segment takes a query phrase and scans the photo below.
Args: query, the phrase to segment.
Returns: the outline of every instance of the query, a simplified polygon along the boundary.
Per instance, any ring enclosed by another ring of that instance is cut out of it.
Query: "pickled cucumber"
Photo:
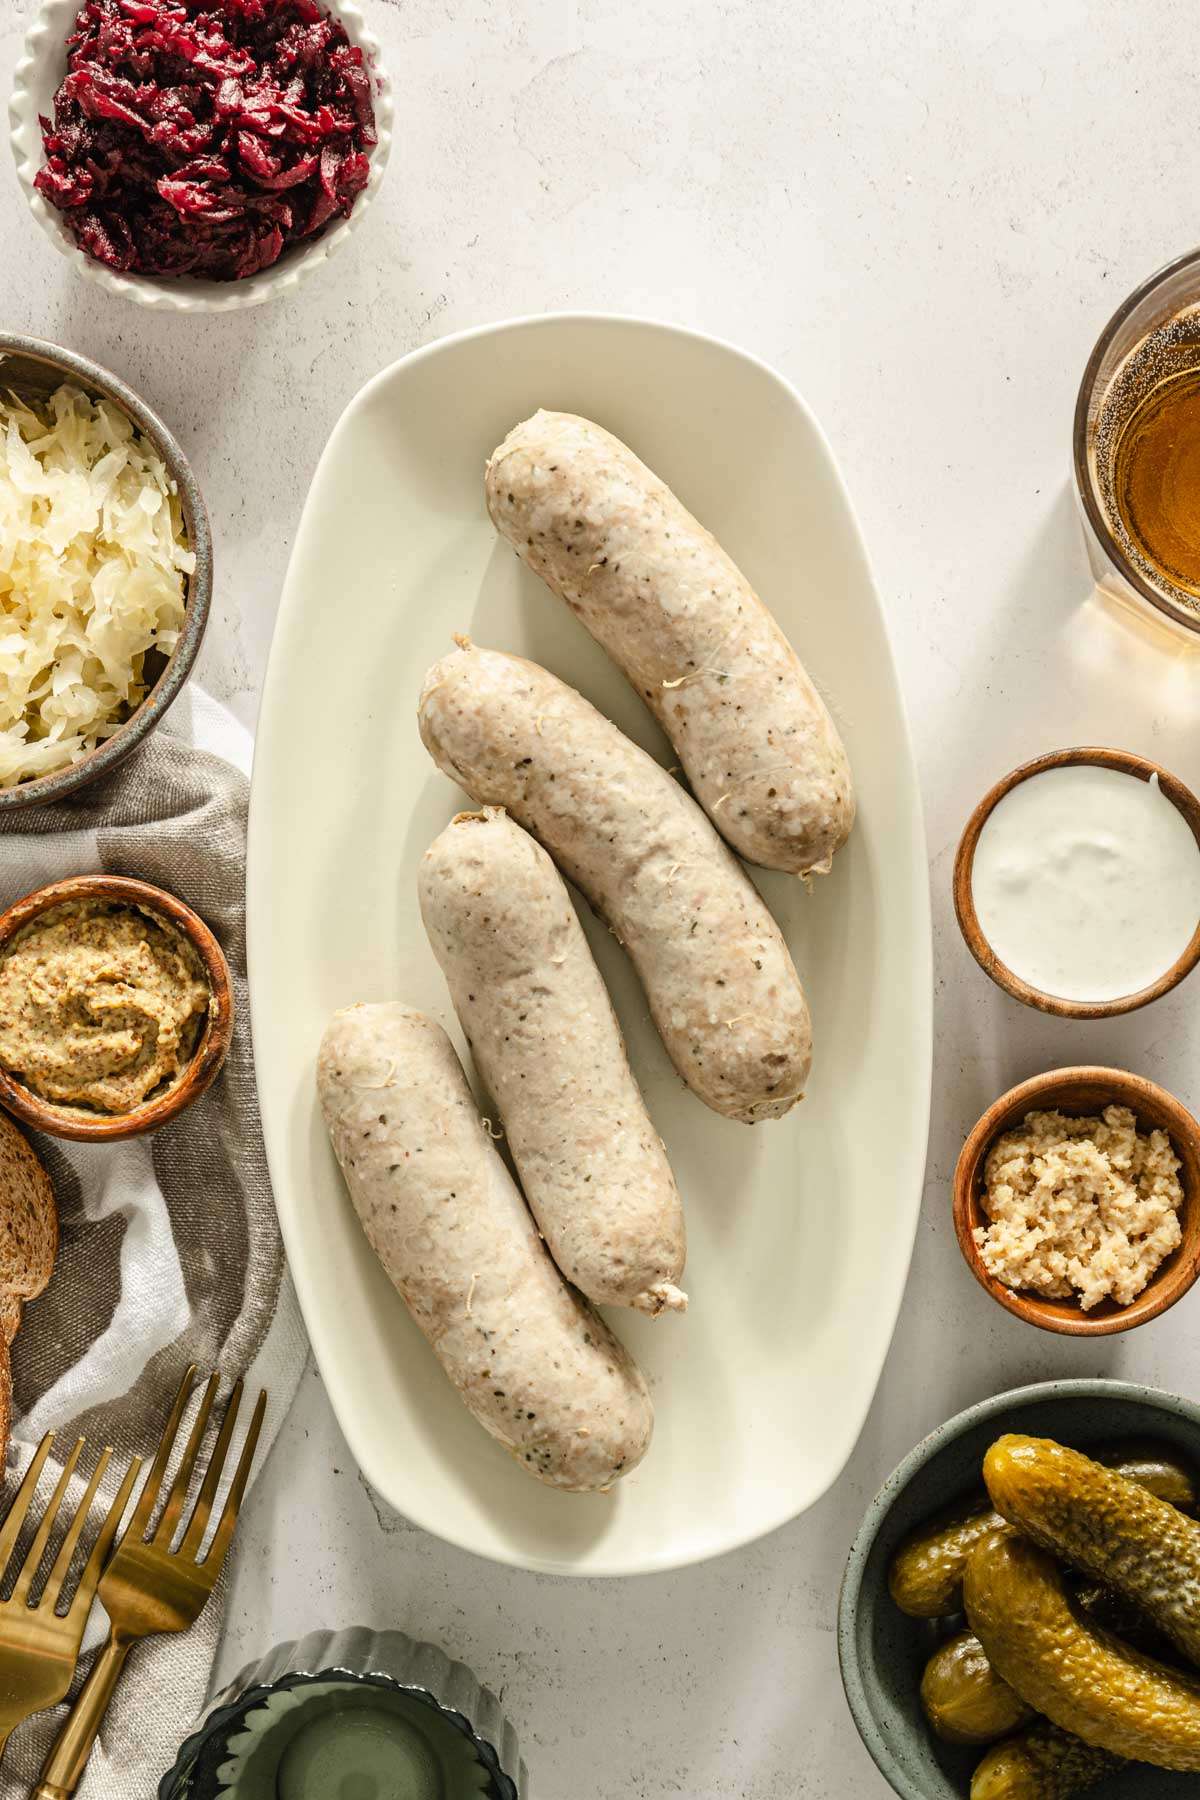
[[[1171,1639],[1193,1664],[1200,1664],[1200,1525],[1120,1473],[1052,1441],[1011,1435],[1000,1438],[986,1454],[983,1473],[996,1510],[1026,1537],[1128,1600]]]
[[[1095,1460],[1129,1479],[1182,1511],[1192,1512],[1196,1510],[1198,1495],[1196,1471],[1169,1445],[1148,1440],[1125,1440],[1094,1452]]]
[[[968,1620],[996,1671],[1036,1711],[1089,1744],[1116,1755],[1179,1770],[1200,1771],[1200,1680],[1157,1662],[1088,1622],[1070,1600],[1063,1576],[1050,1554],[1013,1532],[995,1534],[972,1553],[963,1587]]]
[[[1089,1745],[1043,1720],[1027,1731],[988,1751],[975,1770],[969,1800],[1066,1800],[1087,1790],[1120,1765],[1121,1759]]]
[[[925,1618],[947,1617],[961,1610],[961,1585],[966,1562],[973,1549],[1004,1523],[993,1509],[985,1491],[979,1491],[920,1527],[903,1542],[894,1555],[889,1570],[889,1589],[896,1605],[909,1616]],[[1197,1490],[1193,1474],[1168,1446],[1139,1441],[1117,1443],[1100,1453],[1105,1462],[1175,1506],[1190,1507],[1196,1504]]]
[[[1078,1582],[1071,1579],[1068,1571],[1068,1586],[1080,1611],[1093,1624],[1118,1637],[1159,1661],[1178,1666],[1185,1666],[1185,1661],[1174,1644],[1134,1606],[1121,1595],[1090,1581]]]
[[[1032,1713],[1011,1687],[995,1673],[977,1637],[965,1631],[943,1644],[931,1657],[924,1672],[920,1690],[922,1706],[934,1732],[945,1741],[962,1744],[985,1745],[1009,1734],[1031,1719]]]
[[[943,1513],[914,1532],[896,1551],[889,1567],[888,1583],[893,1602],[907,1615],[919,1618],[939,1618],[961,1611],[961,1589],[964,1570],[972,1550],[1004,1523],[989,1505],[986,1493],[981,1493]]]
[[[952,1743],[986,1745],[1008,1736],[1033,1718],[1033,1712],[994,1670],[977,1636],[966,1630],[945,1641],[929,1659],[923,1675],[920,1692],[923,1710],[935,1734]],[[1093,1583],[1070,1591],[1070,1597],[1088,1622],[1118,1637],[1156,1659],[1177,1667],[1180,1660],[1174,1646],[1121,1597]]]

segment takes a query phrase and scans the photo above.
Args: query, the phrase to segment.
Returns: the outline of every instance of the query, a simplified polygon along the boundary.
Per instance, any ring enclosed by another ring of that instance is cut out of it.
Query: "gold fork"
[[[110,1618],[110,1633],[42,1770],[31,1800],[66,1800],[75,1793],[130,1650],[137,1641],[151,1635],[182,1632],[194,1624],[217,1582],[236,1526],[264,1416],[267,1394],[260,1394],[230,1488],[207,1554],[199,1561],[233,1436],[245,1384],[239,1378],[230,1396],[214,1450],[178,1549],[172,1549],[219,1383],[216,1372],[209,1378],[194,1424],[157,1527],[150,1538],[145,1537],[169,1465],[197,1371],[193,1365],[185,1375],[131,1521],[100,1582],[98,1595]]]
[[[140,1460],[133,1459],[98,1535],[67,1610],[58,1612],[68,1574],[100,1485],[111,1460],[112,1449],[104,1449],[35,1604],[30,1606],[30,1592],[86,1441],[79,1439],[67,1460],[46,1511],[20,1565],[11,1597],[0,1605],[0,1758],[16,1725],[33,1714],[55,1705],[67,1694],[74,1675],[85,1626],[103,1569],[140,1470]],[[0,1531],[0,1575],[6,1569],[28,1517],[55,1436],[50,1432],[41,1441]]]

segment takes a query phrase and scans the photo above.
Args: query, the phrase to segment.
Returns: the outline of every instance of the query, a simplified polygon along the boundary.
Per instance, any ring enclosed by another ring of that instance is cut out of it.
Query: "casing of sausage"
[[[504,807],[537,838],[624,944],[642,981],[656,1026],[680,1075],[707,1106],[747,1124],[781,1116],[802,1097],[811,1062],[811,1025],[804,992],[781,933],[753,883],[700,809],[669,775],[573,689],[535,663],[463,640],[427,674],[419,705],[420,733],[434,760],[480,804]]]
[[[439,835],[423,858],[417,880],[422,917],[482,1080],[497,1104],[524,1193],[560,1269],[593,1303],[629,1306],[653,1315],[687,1306],[678,1285],[686,1255],[683,1209],[667,1156],[628,1063],[620,1026],[564,883],[547,852],[501,809],[460,814]]]
[[[610,432],[580,416],[542,410],[514,428],[489,461],[485,481],[486,501],[495,526],[607,651],[652,710],[670,739],[698,800],[733,848],[750,862],[802,875],[827,872],[854,824],[855,800],[849,761],[830,713],[785,634],[736,565],[668,487]]]
[[[604,1490],[639,1464],[650,1442],[653,1418],[647,1386],[636,1364],[585,1300],[563,1280],[542,1242],[525,1203],[481,1120],[460,1063],[444,1030],[422,1014],[399,1003],[354,1006],[335,1015],[323,1037],[318,1060],[318,1093],[332,1144],[368,1241],[470,1412],[530,1473],[554,1488],[575,1492]]]

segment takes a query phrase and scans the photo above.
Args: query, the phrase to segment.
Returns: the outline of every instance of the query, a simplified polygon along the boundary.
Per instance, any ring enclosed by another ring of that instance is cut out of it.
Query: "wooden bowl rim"
[[[1200,1123],[1174,1095],[1146,1077],[1102,1065],[1077,1065],[1046,1071],[1015,1085],[991,1104],[968,1134],[958,1158],[953,1181],[953,1219],[959,1247],[972,1274],[989,1295],[1013,1315],[1040,1329],[1067,1336],[1105,1336],[1127,1331],[1162,1315],[1190,1290],[1200,1274]],[[1129,1106],[1140,1126],[1152,1119],[1156,1128],[1166,1130],[1183,1164],[1182,1242],[1160,1266],[1143,1291],[1125,1308],[1107,1300],[1090,1314],[1084,1314],[1075,1300],[1055,1301],[1004,1285],[987,1270],[972,1235],[973,1226],[984,1221],[977,1202],[986,1153],[1000,1134],[1033,1110],[1057,1110],[1074,1117],[1097,1108],[1094,1097],[1072,1105],[1070,1092],[1100,1087],[1112,1096],[1104,1103]],[[1189,1181],[1189,1160],[1197,1173]]]
[[[1179,984],[1200,963],[1200,920],[1181,956],[1155,982],[1134,993],[1106,1001],[1077,1001],[1050,995],[1023,980],[998,957],[982,929],[975,906],[972,887],[974,857],[982,831],[997,803],[1022,782],[1053,768],[1075,765],[1106,767],[1146,782],[1157,775],[1161,791],[1183,816],[1200,848],[1200,799],[1178,777],[1154,761],[1134,753],[1101,746],[1078,746],[1043,754],[1015,768],[993,785],[973,810],[961,836],[955,857],[953,887],[955,912],[963,938],[977,963],[996,985],[1023,1004],[1055,1016],[1087,1020],[1117,1017],[1153,1003]]]
[[[47,1102],[0,1067],[0,1105],[31,1128],[72,1141],[114,1141],[144,1134],[163,1126],[206,1092],[223,1066],[231,1044],[234,1024],[234,996],[229,966],[215,935],[195,911],[176,895],[137,878],[95,873],[66,878],[34,890],[0,913],[0,958],[13,936],[29,922],[62,903],[95,898],[124,903],[164,918],[186,937],[200,959],[212,998],[202,1035],[188,1066],[167,1091],[124,1114],[100,1115]]]

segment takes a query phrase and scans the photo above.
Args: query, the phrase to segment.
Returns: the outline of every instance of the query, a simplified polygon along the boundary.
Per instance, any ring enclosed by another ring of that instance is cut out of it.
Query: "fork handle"
[[[30,1800],[70,1800],[81,1781],[94,1744],[134,1640],[111,1637],[98,1656],[42,1769],[39,1782]]]

